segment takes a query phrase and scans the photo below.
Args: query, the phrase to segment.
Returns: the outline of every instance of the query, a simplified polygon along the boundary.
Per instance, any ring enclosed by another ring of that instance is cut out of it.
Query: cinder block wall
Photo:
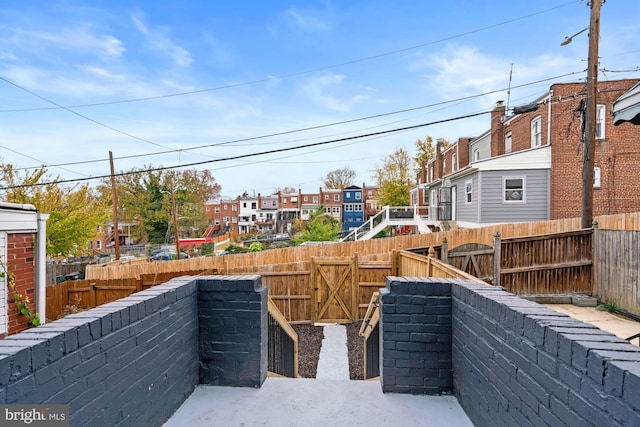
[[[402,303],[422,307],[438,307],[434,313],[425,308],[421,315],[431,320],[442,321],[443,328],[449,324],[446,316],[441,314],[443,297],[448,292],[441,287],[449,287],[451,298],[451,349],[453,380],[452,388],[443,387],[438,393],[454,392],[474,424],[480,426],[511,425],[640,425],[640,349],[626,341],[592,326],[520,298],[501,289],[465,281],[437,279],[388,278],[387,289],[382,292],[381,303],[381,339],[391,335],[393,343],[403,342],[408,336],[396,335],[397,323],[389,321],[390,309],[384,305]],[[434,360],[434,350],[414,348],[400,353],[387,351],[383,340],[381,354],[381,379],[383,385],[401,382],[412,375],[422,375],[423,385],[442,379],[442,371],[425,369],[421,371],[400,371],[396,369],[398,360]],[[395,319],[405,321],[403,328],[435,327],[429,324],[423,325],[414,314]],[[410,388],[394,386],[393,391],[414,392]],[[427,297],[426,304],[410,296],[417,294]],[[394,359],[396,366],[389,366],[388,358]],[[435,352],[438,357],[447,353],[443,350]],[[419,310],[405,307],[403,311]]]
[[[200,365],[199,376],[201,384],[252,387],[260,387],[267,377],[268,361],[268,333],[267,288],[262,286],[260,276],[221,276],[198,281],[199,336],[199,351]]]
[[[207,383],[219,382],[227,385],[258,386],[267,376],[267,318],[266,289],[261,287],[259,276],[179,278],[120,300],[46,324],[0,340],[0,403],[47,403],[70,404],[71,426],[100,425],[162,425],[193,391],[199,380],[201,366],[206,366],[205,373],[222,372],[220,376],[203,376]]]

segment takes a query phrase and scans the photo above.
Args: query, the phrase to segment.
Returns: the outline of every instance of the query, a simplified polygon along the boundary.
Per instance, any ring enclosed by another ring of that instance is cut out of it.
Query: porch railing
[[[270,297],[268,300],[268,371],[277,376],[281,376],[293,378],[298,378],[298,337],[296,333],[271,299]]]

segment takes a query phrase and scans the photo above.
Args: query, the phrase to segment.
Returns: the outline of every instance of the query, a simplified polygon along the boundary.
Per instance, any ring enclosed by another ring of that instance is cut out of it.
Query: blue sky
[[[563,48],[560,41],[589,25],[589,9],[585,0],[491,1],[470,0],[432,1],[210,1],[100,1],[52,0],[42,1],[0,2],[0,161],[21,168],[50,164],[50,172],[65,179],[80,179],[109,174],[108,152],[113,151],[116,171],[147,165],[166,167],[206,162],[194,167],[211,169],[225,196],[234,197],[243,192],[269,194],[277,187],[298,187],[307,192],[317,191],[326,172],[348,165],[357,172],[357,183],[373,184],[372,170],[399,146],[413,152],[415,139],[427,137],[453,139],[479,135],[491,126],[486,115],[401,132],[233,160],[224,159],[445,120],[491,109],[498,100],[509,100],[511,106],[528,103],[547,91],[552,83],[585,80],[588,37],[584,32]],[[619,72],[640,68],[640,3],[636,0],[608,0],[602,7],[600,49],[600,80],[639,77],[639,72]],[[507,94],[511,66],[513,90]]]

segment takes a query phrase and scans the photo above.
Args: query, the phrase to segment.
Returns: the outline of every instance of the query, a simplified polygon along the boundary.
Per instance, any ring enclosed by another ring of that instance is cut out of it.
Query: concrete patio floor
[[[627,318],[604,311],[597,310],[595,307],[581,307],[570,304],[543,304],[548,308],[570,316],[574,318],[594,325],[621,338],[625,339],[640,332],[640,322],[635,321]],[[638,344],[638,339],[634,339],[632,343]]]
[[[210,386],[199,386],[164,426],[166,427],[199,426],[283,426],[303,426],[307,427],[324,426],[411,426],[434,427],[447,426],[464,427],[473,425],[454,396],[421,396],[387,393],[382,393],[379,381],[345,381],[305,379],[268,378],[260,389]]]

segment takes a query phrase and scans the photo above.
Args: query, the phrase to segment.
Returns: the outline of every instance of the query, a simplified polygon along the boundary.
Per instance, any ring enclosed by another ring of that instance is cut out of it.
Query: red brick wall
[[[612,103],[638,80],[600,81],[598,85],[597,103],[606,105],[605,138],[596,141],[595,154],[595,166],[601,169],[601,188],[594,188],[593,215],[598,215],[640,211],[640,188],[637,184],[640,170],[640,127],[627,123],[613,127],[613,119],[610,114]],[[553,97],[555,102],[552,107],[552,136],[551,199],[550,219],[580,217],[582,196],[582,166],[583,160],[581,138],[581,121],[579,116],[571,113],[578,107],[583,96],[584,84],[553,85]]]
[[[16,291],[21,294],[29,297],[31,310],[35,311],[35,270],[34,255],[35,235],[31,234],[7,234],[7,257],[8,271],[15,276]],[[13,298],[14,294],[10,289],[7,296],[8,308],[8,334],[11,335],[18,333],[28,328],[28,318],[17,311],[17,305]]]

